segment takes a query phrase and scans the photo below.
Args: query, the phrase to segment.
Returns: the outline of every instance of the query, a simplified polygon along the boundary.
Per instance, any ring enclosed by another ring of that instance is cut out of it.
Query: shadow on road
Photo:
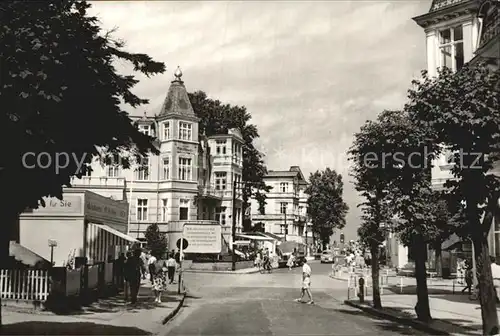
[[[3,335],[150,335],[150,333],[135,327],[121,327],[84,322],[70,323],[54,322],[32,321],[30,322],[23,322],[10,324],[2,326],[1,333]]]
[[[355,316],[359,316],[363,318],[367,317],[374,321],[375,326],[380,329],[386,331],[396,332],[402,335],[414,335],[415,331],[411,327],[380,318],[370,315],[368,315],[362,311],[355,310],[341,309],[335,309],[334,311],[337,313]]]

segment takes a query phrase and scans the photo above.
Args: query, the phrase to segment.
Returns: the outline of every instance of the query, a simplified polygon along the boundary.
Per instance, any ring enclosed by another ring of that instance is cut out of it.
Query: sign
[[[50,239],[48,241],[48,246],[51,247],[57,247],[57,241]]]
[[[128,208],[127,203],[116,201],[93,193],[87,192],[85,195],[85,215],[90,218],[107,219],[112,221],[126,223],[128,220]]]
[[[221,229],[221,225],[205,224],[185,224],[183,233],[183,237],[189,241],[189,246],[183,251],[186,253],[220,253],[222,249]]]
[[[183,145],[177,145],[177,152],[180,152],[189,153],[193,152],[193,148],[191,146],[182,144]]]
[[[54,197],[49,198],[45,196],[43,199],[45,203],[45,208],[40,203],[38,209],[33,209],[33,212],[24,213],[23,215],[33,214],[34,215],[42,215],[46,214],[55,215],[61,215],[61,216],[69,214],[78,215],[83,215],[82,210],[83,196],[79,195],[64,195],[62,201]]]
[[[183,239],[183,243],[181,247],[181,238],[179,238],[176,243],[176,245],[178,249],[183,249],[181,250],[185,251],[189,245],[188,241],[185,239]]]

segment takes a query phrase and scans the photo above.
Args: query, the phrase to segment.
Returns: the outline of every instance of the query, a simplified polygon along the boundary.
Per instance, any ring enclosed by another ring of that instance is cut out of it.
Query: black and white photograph
[[[19,1],[8,0],[0,2],[0,182],[3,192],[0,210],[0,335],[112,335],[197,336],[380,335],[500,335],[500,0],[389,0],[97,1],[75,0]]]

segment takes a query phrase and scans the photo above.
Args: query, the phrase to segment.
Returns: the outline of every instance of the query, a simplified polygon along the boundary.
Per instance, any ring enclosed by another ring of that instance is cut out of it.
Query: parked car
[[[320,262],[323,263],[333,263],[334,261],[334,255],[332,251],[328,250],[324,251],[323,251],[322,255],[321,253]]]

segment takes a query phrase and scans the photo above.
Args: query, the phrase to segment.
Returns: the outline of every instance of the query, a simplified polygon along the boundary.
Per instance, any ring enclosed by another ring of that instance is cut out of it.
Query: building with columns
[[[105,165],[97,159],[93,164],[90,175],[72,181],[73,188],[90,190],[98,194],[118,200],[126,200],[129,205],[128,235],[143,241],[146,228],[153,223],[158,223],[160,230],[168,234],[170,250],[176,248],[175,243],[180,237],[183,223],[213,224],[218,223],[221,227],[224,251],[231,243],[231,233],[232,215],[236,216],[237,232],[241,232],[242,205],[241,194],[237,193],[234,207],[237,211],[233,215],[233,180],[241,181],[242,171],[242,153],[243,139],[239,130],[233,129],[224,134],[207,137],[199,133],[199,119],[196,115],[190,102],[182,77],[181,69],[177,69],[161,109],[157,114],[133,115],[129,116],[142,132],[155,138],[159,151],[159,155],[150,154],[126,170],[115,164]]]
[[[311,223],[307,219],[307,201],[308,197],[305,191],[307,184],[299,166],[292,166],[289,170],[281,171],[270,170],[264,178],[265,185],[272,187],[270,191],[266,193],[266,204],[264,213],[262,215],[258,210],[258,202],[254,199],[251,200],[251,210],[252,224],[267,232],[277,235],[288,241],[293,241],[305,243],[306,239],[310,239],[309,243],[312,243]],[[308,235],[306,237],[306,228],[310,228],[307,231]]]

